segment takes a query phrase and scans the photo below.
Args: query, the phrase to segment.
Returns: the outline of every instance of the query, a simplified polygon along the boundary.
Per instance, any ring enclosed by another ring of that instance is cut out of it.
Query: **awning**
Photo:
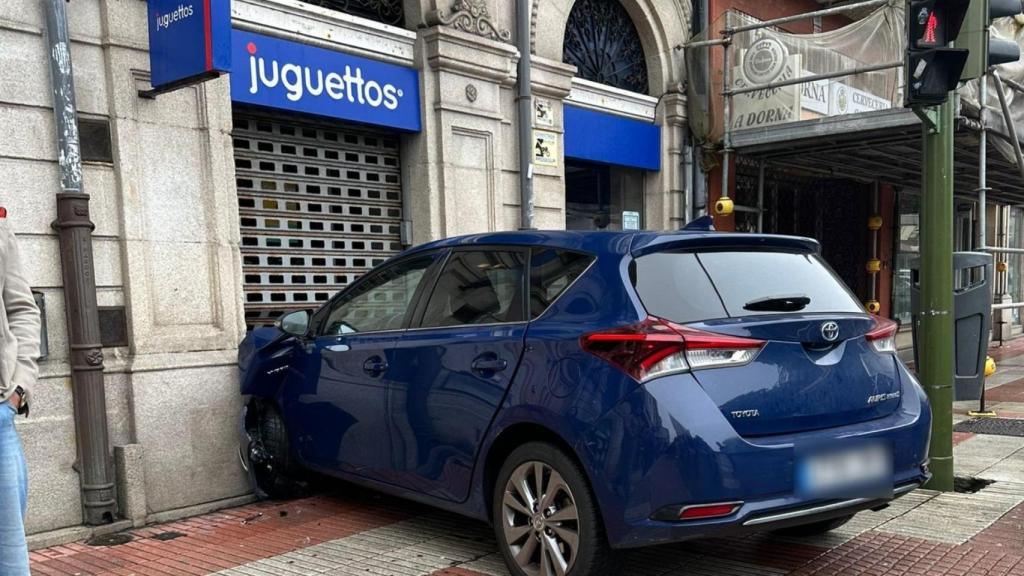
[[[893,184],[909,190],[919,190],[921,185],[921,123],[909,109],[895,108],[887,110],[801,121],[732,133],[733,144],[738,154],[766,162],[773,167],[807,174]],[[956,132],[954,140],[954,193],[961,196],[977,196],[980,123],[976,119],[960,116],[956,120]],[[990,147],[987,157],[989,201],[1024,205],[1024,180],[1016,166]],[[1004,131],[989,127],[990,139],[1009,141]]]

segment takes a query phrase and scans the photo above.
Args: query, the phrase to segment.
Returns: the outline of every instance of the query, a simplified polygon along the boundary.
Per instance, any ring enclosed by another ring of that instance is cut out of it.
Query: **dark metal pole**
[[[517,73],[517,95],[519,130],[519,174],[521,198],[521,220],[520,229],[527,230],[534,229],[533,157],[533,110],[531,86],[531,52],[530,31],[531,3],[527,0],[518,0],[516,4],[517,28],[517,43],[520,54]]]
[[[117,510],[114,485],[109,463],[107,417],[105,400],[103,355],[101,351],[91,235],[94,227],[89,216],[89,196],[84,193],[70,45],[64,0],[42,0],[45,6],[49,44],[51,77],[61,181],[61,188],[57,196],[57,220],[52,224],[59,234],[62,272],[69,340],[71,373],[78,454],[78,470],[80,477],[85,521],[89,526],[113,522]]]
[[[953,151],[953,96],[951,92],[950,100],[938,107],[936,129],[923,128],[923,178],[921,212],[921,297],[917,331],[919,338],[919,375],[930,401],[933,417],[929,458],[933,477],[926,487],[941,491],[952,492],[954,479],[952,433],[954,371],[953,268],[953,246],[954,202],[952,173]]]

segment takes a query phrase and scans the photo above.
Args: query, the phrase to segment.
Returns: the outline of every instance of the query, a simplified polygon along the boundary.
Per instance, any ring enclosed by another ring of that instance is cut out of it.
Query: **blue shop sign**
[[[231,70],[231,23],[230,0],[148,0],[151,83],[155,92],[165,91],[211,78]]]
[[[565,157],[570,158],[655,171],[660,170],[661,150],[661,127],[655,124],[591,110],[565,104],[564,109],[565,143]]]
[[[419,76],[415,69],[372,60],[308,45],[236,29],[233,34],[233,55],[236,65],[231,77],[231,95],[235,102],[318,115],[411,131],[421,131]]]

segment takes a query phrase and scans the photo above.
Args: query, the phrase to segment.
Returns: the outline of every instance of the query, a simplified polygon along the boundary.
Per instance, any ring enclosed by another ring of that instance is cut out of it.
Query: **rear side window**
[[[726,317],[736,317],[791,312],[864,313],[861,305],[817,254],[761,251],[730,251],[691,253],[656,253],[637,259],[636,286],[640,297],[651,314],[681,323]]]
[[[586,270],[593,260],[593,256],[576,252],[546,248],[533,248],[531,256],[530,287],[530,310],[531,318],[537,318]]]
[[[453,251],[439,278],[427,304],[421,324],[422,327],[438,327],[464,325],[519,322],[524,320],[524,285],[525,251]]]

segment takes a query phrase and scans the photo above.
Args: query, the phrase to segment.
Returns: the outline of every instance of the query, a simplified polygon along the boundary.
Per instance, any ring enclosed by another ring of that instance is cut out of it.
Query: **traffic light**
[[[957,38],[971,2],[970,0],[907,0],[906,5],[907,46],[904,71],[905,76],[904,105],[908,107],[916,105],[937,105],[946,102],[950,91],[956,88],[968,56],[968,49],[947,47]]]
[[[1020,49],[1015,41],[990,37],[989,27],[993,19],[1017,15],[1024,12],[1023,0],[973,0],[966,15],[960,35],[956,38],[956,46],[970,51],[960,80],[979,79],[988,67],[1004,63],[1017,61],[1021,54]]]

